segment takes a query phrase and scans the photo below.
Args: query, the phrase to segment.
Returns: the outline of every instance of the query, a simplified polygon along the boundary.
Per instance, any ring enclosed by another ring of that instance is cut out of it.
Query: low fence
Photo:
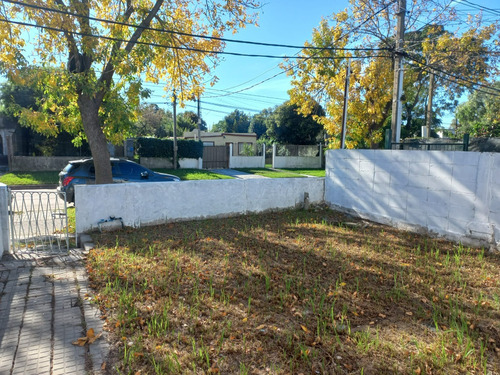
[[[75,186],[76,208],[76,224],[77,234],[97,229],[101,221],[111,217],[120,218],[125,226],[136,227],[164,223],[173,221],[219,217],[262,212],[269,210],[286,209],[303,205],[305,201],[311,203],[324,202],[324,178],[284,178],[282,179],[215,180],[203,180],[174,182],[113,184],[109,185],[79,185]]]
[[[168,158],[144,157],[140,157],[140,164],[146,168],[155,169],[162,169],[160,168],[169,169],[173,169],[173,163],[172,159]],[[180,168],[201,169],[203,161],[202,158],[197,159],[187,158],[183,158],[179,160]]]
[[[322,145],[279,145],[273,144],[273,155],[272,164],[273,168],[322,168]]]
[[[434,233],[450,239],[477,245],[500,247],[500,157],[498,153],[449,152],[445,151],[428,152],[392,150],[329,150],[326,156],[325,201],[332,206],[376,221],[411,230]]]
[[[60,171],[67,165],[69,160],[76,160],[82,158],[78,156],[67,156],[59,157],[55,156],[51,157],[37,156],[12,156],[10,165],[9,166],[9,170],[13,172],[43,171]]]
[[[250,155],[245,156],[243,155],[237,156],[233,156],[233,146],[234,145],[230,144],[229,161],[229,168],[237,169],[238,168],[265,168],[265,144],[262,145],[262,152],[258,155],[254,156]]]

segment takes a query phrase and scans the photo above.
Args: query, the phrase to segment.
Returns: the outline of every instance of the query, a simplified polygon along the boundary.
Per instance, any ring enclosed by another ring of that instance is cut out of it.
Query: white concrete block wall
[[[303,203],[305,191],[309,194],[309,203],[321,203],[324,198],[324,178],[284,178],[280,179],[212,180],[148,183],[135,183],[104,185],[86,185],[76,186],[76,231],[81,233],[98,228],[98,222],[111,216],[122,218],[125,225],[135,227],[181,220],[198,219],[266,211],[267,210],[292,208]]]
[[[455,240],[479,244],[500,245],[500,154],[493,153],[385,150],[329,150],[326,159],[325,201],[332,205],[348,211],[353,211],[365,217],[385,223],[410,229],[424,229]]]
[[[321,157],[311,157],[289,156],[273,156],[273,168],[321,168]]]
[[[265,168],[265,154],[262,156],[230,156],[229,167],[230,168]]]

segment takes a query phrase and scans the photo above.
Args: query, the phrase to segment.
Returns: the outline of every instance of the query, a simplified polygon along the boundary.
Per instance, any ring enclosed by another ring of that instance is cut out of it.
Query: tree
[[[170,136],[173,134],[173,115],[170,111],[166,111],[155,104],[144,104],[139,106],[139,115],[134,127],[134,135],[138,137],[151,137],[162,138]]]
[[[251,120],[250,123],[249,132],[252,132],[257,134],[257,139],[259,139],[266,134],[267,130],[266,120],[272,115],[272,110],[270,107],[269,109],[265,109],[263,110],[259,113],[254,115]]]
[[[191,111],[187,111],[178,115],[177,121],[177,125],[179,128],[180,132],[186,132],[195,130],[198,126],[198,115]],[[207,127],[206,122],[201,118],[200,127],[200,131],[206,131]]]
[[[12,123],[27,127],[22,129],[19,138],[19,142],[16,147],[16,151],[23,155],[62,156],[89,155],[88,144],[80,139],[75,142],[74,137],[65,131],[60,130],[56,133],[47,135],[37,129],[29,128],[23,117],[19,118],[19,114],[26,109],[37,111],[43,100],[43,93],[31,82],[27,81],[22,86],[8,79],[0,88],[0,114],[9,119]],[[19,73],[28,78],[32,73],[31,69],[23,69],[21,73]],[[61,123],[56,123],[57,129],[62,128]]]
[[[213,126],[212,131],[217,132],[240,133],[248,133],[250,124],[250,120],[248,116],[243,112],[239,110],[235,110],[230,114]]]
[[[322,140],[317,137],[321,133],[322,127],[314,118],[324,116],[325,112],[317,103],[309,115],[303,116],[298,113],[298,106],[286,102],[276,108],[266,121],[267,125],[267,136],[276,142],[282,144],[307,145],[315,144]]]
[[[477,137],[500,137],[500,95],[496,92],[476,91],[470,95],[467,101],[459,105],[456,110],[457,126],[457,132],[462,135],[468,133]],[[493,86],[495,89],[500,90],[500,81],[497,81]]]
[[[66,118],[63,126],[74,134],[82,134],[88,141],[94,158],[96,183],[112,183],[107,141],[119,139],[123,133],[122,123],[129,121],[144,92],[142,79],[156,83],[167,80],[167,91],[176,90],[180,102],[201,93],[203,77],[217,61],[217,53],[225,47],[222,39],[193,38],[192,34],[219,38],[225,33],[254,22],[254,16],[247,13],[248,9],[255,9],[258,4],[252,0],[212,1],[166,0],[28,0],[24,1],[4,1],[0,10],[0,68],[12,79],[19,78],[19,68],[29,63],[23,52],[34,54],[42,66],[55,68],[40,70],[35,82],[43,89],[45,97],[40,109],[24,111],[21,115],[32,124],[49,133],[57,133],[57,119]],[[39,33],[30,33],[30,40],[23,37],[36,25]],[[27,41],[33,44],[27,49]]]
[[[299,107],[299,112],[309,114],[315,100],[325,108],[326,115],[318,119],[330,136],[330,147],[339,147],[342,118],[347,60],[352,58],[348,110],[346,144],[348,148],[377,147],[383,138],[383,131],[391,117],[391,111],[395,40],[393,35],[398,2],[385,0],[375,2],[367,0],[350,0],[350,8],[333,15],[330,20],[324,19],[313,32],[311,42],[306,42],[305,48],[301,53],[302,59],[285,63],[283,67],[292,78],[291,102]],[[456,105],[456,100],[464,91],[474,86],[467,82],[483,82],[496,71],[497,54],[490,54],[497,30],[496,25],[482,26],[481,20],[472,19],[467,23],[468,29],[454,33],[446,32],[443,25],[455,20],[458,14],[450,1],[421,0],[407,3],[407,36],[405,40],[404,51],[406,59],[403,104],[408,133],[413,133],[418,123],[422,123],[426,115],[425,109],[428,101],[434,99],[441,109],[449,109]],[[429,85],[431,76],[439,81]],[[437,110],[431,116],[436,119]]]

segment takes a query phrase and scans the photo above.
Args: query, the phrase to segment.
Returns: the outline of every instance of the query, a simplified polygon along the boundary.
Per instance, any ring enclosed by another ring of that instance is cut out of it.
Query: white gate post
[[[0,259],[5,251],[10,252],[9,219],[9,202],[10,196],[8,187],[4,184],[0,184]]]

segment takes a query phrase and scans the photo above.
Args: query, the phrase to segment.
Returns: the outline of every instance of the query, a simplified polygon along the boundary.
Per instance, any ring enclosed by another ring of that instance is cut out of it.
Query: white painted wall
[[[494,153],[386,150],[329,150],[326,157],[325,199],[331,206],[356,213],[373,220],[412,230],[426,230],[451,239],[473,244],[500,246],[500,154]]]
[[[168,158],[146,157],[140,157],[140,164],[147,168],[153,169],[166,168],[168,169],[173,168],[173,164],[172,159]],[[197,159],[191,158],[180,158],[179,161],[180,168],[202,169],[202,158]]]
[[[316,157],[312,156],[277,156],[276,144],[273,144],[272,163],[272,167],[277,169],[284,168],[305,168],[303,169],[312,168],[322,168],[322,163],[321,156]],[[322,152],[321,145],[320,148],[320,156]]]
[[[126,226],[136,227],[180,220],[199,219],[262,212],[267,210],[293,208],[303,203],[305,191],[309,194],[309,203],[321,203],[324,197],[324,178],[284,178],[283,179],[213,180],[114,184],[108,185],[77,185],[75,190],[76,208],[76,228],[78,234],[98,228],[98,222],[111,216],[121,217]]]
[[[262,156],[233,156],[233,144],[230,144],[229,159],[229,168],[265,168],[265,144],[262,145]]]
[[[303,169],[312,168],[321,168],[321,157],[304,157],[286,156],[282,157],[273,155],[273,168],[305,168]]]

